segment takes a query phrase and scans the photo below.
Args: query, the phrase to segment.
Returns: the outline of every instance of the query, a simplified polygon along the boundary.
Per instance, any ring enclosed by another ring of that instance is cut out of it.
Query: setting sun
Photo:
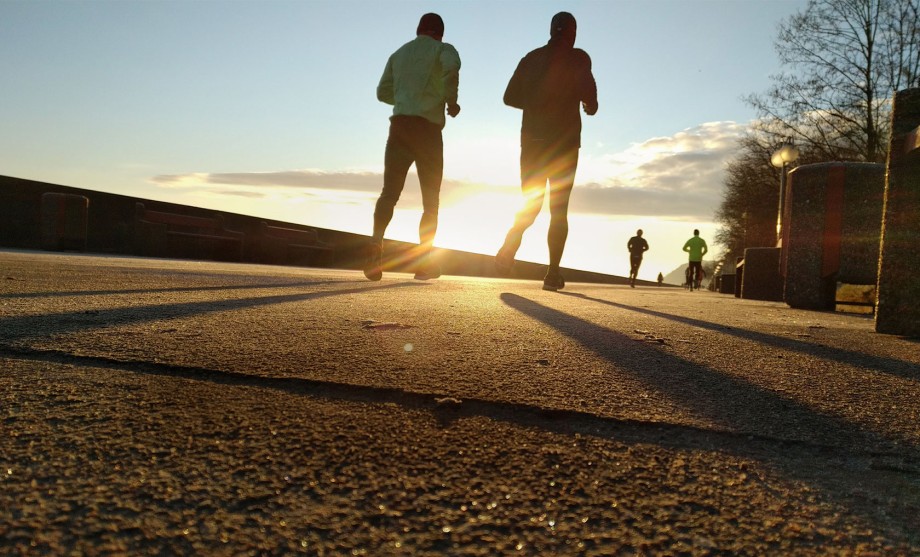
[[[498,250],[521,202],[520,193],[509,188],[494,188],[495,191],[476,193],[455,201],[441,209],[438,233],[436,245],[472,252],[492,254]]]

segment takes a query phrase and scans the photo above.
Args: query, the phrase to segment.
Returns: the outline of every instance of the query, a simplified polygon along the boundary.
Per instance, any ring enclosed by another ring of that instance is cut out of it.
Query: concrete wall
[[[364,247],[368,240],[368,236],[283,222],[263,218],[194,207],[10,177],[0,176],[0,247],[27,249],[43,249],[41,202],[43,194],[48,192],[84,196],[89,199],[87,218],[85,250],[90,252],[132,255],[137,253],[134,244],[135,203],[142,202],[147,209],[185,215],[210,217],[220,213],[223,217],[227,229],[244,232],[243,262],[260,262],[258,235],[261,221],[282,227],[317,230],[319,240],[334,245],[334,254],[323,266],[348,269],[360,269],[363,264]],[[436,254],[446,275],[495,277],[493,256],[436,248]],[[387,270],[414,272],[412,260],[398,256],[410,252],[416,244],[387,240],[384,251],[396,261]],[[629,284],[625,277],[572,269],[563,269],[567,281],[613,284]],[[542,280],[546,271],[545,265],[519,261],[514,270],[514,278]],[[638,281],[644,285],[656,285],[649,281]],[[169,254],[176,258],[190,254]]]

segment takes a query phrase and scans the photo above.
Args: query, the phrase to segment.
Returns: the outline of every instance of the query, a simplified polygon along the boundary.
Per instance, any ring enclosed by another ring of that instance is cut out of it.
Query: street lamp
[[[781,174],[777,223],[777,248],[781,245],[782,235],[782,222],[785,200],[786,184],[787,166],[797,160],[799,156],[799,150],[795,147],[789,138],[771,155],[771,163],[773,166],[781,169]]]

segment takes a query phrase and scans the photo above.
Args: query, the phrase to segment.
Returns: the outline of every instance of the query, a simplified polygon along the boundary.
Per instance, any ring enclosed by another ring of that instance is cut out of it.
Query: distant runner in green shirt
[[[700,232],[697,228],[693,232],[694,236],[686,241],[682,249],[689,254],[689,264],[688,271],[689,281],[692,286],[697,277],[703,277],[702,260],[704,255],[709,251],[706,242],[699,236]]]

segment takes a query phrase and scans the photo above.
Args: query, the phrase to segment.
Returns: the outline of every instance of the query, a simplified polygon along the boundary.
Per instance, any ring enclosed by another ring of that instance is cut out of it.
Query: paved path
[[[358,272],[228,264],[0,251],[0,554],[419,555],[847,554],[920,555],[920,342],[877,334],[866,317],[792,310],[782,304],[679,289],[570,284],[560,293],[543,292],[537,282],[446,277],[425,283],[397,273],[371,284]]]

